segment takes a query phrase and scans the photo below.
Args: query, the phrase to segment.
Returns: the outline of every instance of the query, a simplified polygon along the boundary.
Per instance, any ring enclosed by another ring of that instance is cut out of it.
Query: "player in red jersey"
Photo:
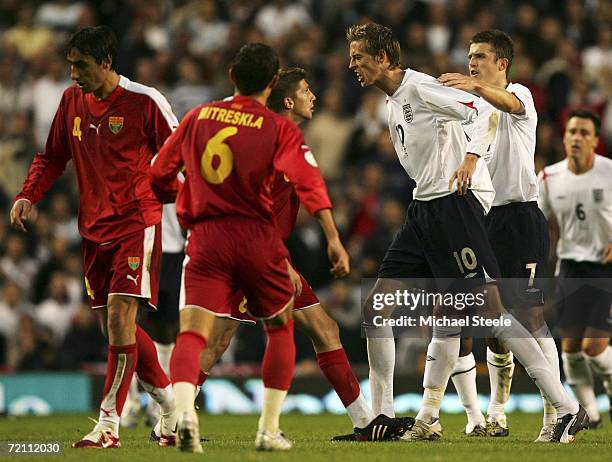
[[[233,301],[239,289],[248,297],[250,314],[263,321],[268,339],[263,361],[264,402],[256,440],[257,450],[288,450],[293,444],[279,431],[279,414],[292,379],[295,363],[292,311],[295,294],[301,291],[299,277],[288,262],[288,253],[276,224],[271,192],[278,170],[294,183],[301,202],[327,226],[333,226],[331,207],[325,184],[300,131],[295,124],[267,109],[265,104],[278,76],[278,55],[264,44],[249,44],[241,48],[232,62],[230,75],[235,87],[235,95],[219,102],[198,106],[187,115],[159,153],[151,169],[151,180],[158,197],[170,202],[178,189],[176,200],[179,221],[189,232],[184,264],[180,308],[180,329],[170,366],[179,417],[178,432],[180,449],[189,452],[202,452],[193,398],[199,376],[200,355],[209,341],[214,345],[232,322]],[[346,255],[337,251],[330,256],[336,272],[345,272]],[[185,170],[185,182],[179,187],[176,175],[181,168]]]
[[[319,366],[327,379],[332,385],[345,407],[355,429],[353,434],[333,438],[337,440],[369,441],[388,440],[400,436],[404,428],[411,423],[409,418],[393,419],[383,415],[375,416],[361,392],[359,384],[352,371],[340,339],[338,325],[325,311],[307,281],[300,275],[302,286],[301,294],[295,298],[293,310],[295,325],[310,338],[316,353]],[[275,112],[298,124],[313,118],[315,96],[312,92],[306,78],[306,72],[299,68],[290,68],[281,71],[278,83],[274,87],[268,100],[268,106]],[[276,176],[272,191],[274,215],[283,240],[288,239],[295,225],[300,202],[292,184],[280,171]],[[201,356],[201,371],[209,371],[224,351],[239,325],[237,321],[229,325],[229,330],[222,336],[218,345],[210,345]],[[338,232],[332,221],[329,228],[323,227],[331,254],[341,254],[346,263],[345,272],[349,270],[349,258],[339,238]],[[244,321],[250,319],[239,296],[235,301],[234,319]],[[208,375],[202,372],[201,379],[205,379]],[[344,272],[336,275],[342,276]]]
[[[157,90],[129,81],[114,70],[117,40],[110,27],[101,26],[82,29],[72,36],[66,50],[72,79],[76,84],[65,91],[54,119],[44,150],[36,155],[10,213],[11,224],[24,231],[33,204],[39,202],[72,159],[75,168],[80,196],[79,229],[83,239],[82,248],[87,292],[109,343],[107,374],[98,421],[93,430],[72,446],[76,448],[107,448],[120,447],[118,430],[120,417],[132,376],[135,371],[144,387],[161,406],[163,416],[161,446],[174,444],[176,417],[170,382],[160,367],[153,341],[136,323],[138,307],[146,302],[155,310],[159,281],[160,233],[161,205],[152,192],[147,176],[151,159],[178,123],[167,101]]]

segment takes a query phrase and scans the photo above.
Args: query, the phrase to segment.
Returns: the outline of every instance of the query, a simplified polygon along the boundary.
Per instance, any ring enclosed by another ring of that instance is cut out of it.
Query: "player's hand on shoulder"
[[[17,229],[26,232],[25,221],[29,219],[35,219],[36,211],[33,207],[31,202],[28,199],[22,198],[15,201],[10,212],[10,217],[11,225]]]
[[[454,172],[449,181],[448,190],[452,190],[454,182],[457,181],[457,191],[459,195],[466,195],[471,185],[473,174],[476,168],[477,162],[479,157],[471,153],[467,153],[464,158],[459,168]]]
[[[603,264],[612,264],[612,243],[609,243],[604,250],[603,255]]]
[[[336,278],[344,277],[350,273],[350,258],[344,247],[339,239],[328,242],[328,257],[332,265],[331,271],[332,275]]]
[[[475,91],[477,84],[476,80],[472,77],[458,73],[446,73],[441,75],[438,79],[444,86],[460,89],[466,91]]]

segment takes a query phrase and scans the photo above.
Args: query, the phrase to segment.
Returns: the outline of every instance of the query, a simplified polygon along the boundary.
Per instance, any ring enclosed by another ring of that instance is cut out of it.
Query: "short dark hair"
[[[365,51],[369,54],[375,56],[382,50],[386,53],[392,67],[400,67],[400,45],[398,40],[394,35],[391,29],[385,26],[375,23],[369,23],[367,24],[350,26],[346,31],[346,38],[348,43],[356,41],[363,41],[365,45]]]
[[[279,75],[279,80],[272,90],[267,103],[268,105],[273,111],[278,113],[286,109],[283,103],[284,98],[289,97],[294,97],[299,82],[306,78],[306,72],[304,69],[297,67],[289,67],[291,68],[282,69]]]
[[[600,129],[601,125],[601,120],[599,116],[595,113],[589,110],[585,109],[575,109],[570,112],[567,120],[569,121],[570,119],[575,117],[584,119],[588,119],[592,121],[594,125],[595,131],[595,136],[599,136]]]
[[[88,27],[80,30],[71,36],[65,48],[65,54],[68,55],[72,49],[76,49],[83,54],[92,56],[98,64],[102,63],[104,59],[111,59],[111,69],[115,70],[118,43],[116,35],[110,27],[103,25],[102,26]]]
[[[260,43],[251,43],[242,46],[233,59],[230,68],[232,74],[237,88],[242,95],[248,96],[262,92],[271,81],[277,73],[279,68],[279,59],[277,54],[270,46]]]
[[[494,29],[477,32],[470,40],[470,44],[481,43],[486,43],[490,44],[496,56],[496,59],[504,58],[508,60],[508,66],[506,70],[506,75],[507,77],[513,61],[514,53],[514,45],[513,41],[508,34],[500,30]]]

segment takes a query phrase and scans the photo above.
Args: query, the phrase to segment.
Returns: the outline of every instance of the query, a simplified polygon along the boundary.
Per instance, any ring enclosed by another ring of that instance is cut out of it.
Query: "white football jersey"
[[[478,97],[462,91],[444,86],[437,80],[426,74],[407,69],[403,81],[395,93],[387,98],[388,122],[392,140],[401,165],[416,184],[413,194],[414,199],[426,201],[450,195],[456,191],[456,181],[449,192],[448,185],[450,178],[460,165],[467,151],[481,156],[473,176],[471,189],[487,213],[495,194],[485,162],[482,158],[495,135],[494,127],[489,127],[489,120],[478,113],[487,110]],[[460,121],[471,121],[474,125],[474,136],[468,141]]]
[[[557,254],[559,259],[594,262],[601,263],[604,249],[612,240],[612,160],[596,154],[593,168],[584,174],[576,175],[569,170],[567,159],[542,169],[539,175],[540,196],[538,203],[545,216],[555,215],[559,225],[559,240],[557,246]]]
[[[167,253],[178,253],[183,252],[185,241],[181,228],[178,222],[175,204],[163,204],[162,227],[162,252]]]
[[[497,130],[495,138],[484,156],[496,194],[493,203],[493,207],[515,202],[521,202],[538,201],[538,185],[537,176],[535,172],[534,157],[536,142],[537,114],[531,93],[529,89],[519,84],[510,83],[506,88],[508,92],[513,93],[522,102],[526,112],[520,115],[507,113],[492,107],[491,123],[497,123]]]

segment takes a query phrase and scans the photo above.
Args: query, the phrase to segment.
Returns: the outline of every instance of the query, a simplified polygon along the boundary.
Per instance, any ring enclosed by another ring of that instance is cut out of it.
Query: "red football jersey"
[[[290,179],[300,200],[311,213],[332,207],[325,184],[311,152],[304,143],[302,133],[294,123],[272,112],[253,98],[238,96],[221,101],[196,107],[184,119],[162,148],[151,167],[151,180],[157,195],[170,202],[178,186],[176,201],[179,220],[184,228],[190,228],[199,221],[221,216],[239,215],[274,223],[272,188],[278,170]],[[186,174],[184,183],[179,187],[176,176],[183,166]]]
[[[92,94],[86,94],[74,85],[65,91],[52,124],[44,150],[35,156],[22,188],[16,199],[25,198],[34,203],[40,200],[53,183],[63,172],[68,161],[72,158],[76,171],[80,196],[79,227],[82,236],[92,241],[103,243],[161,222],[161,205],[153,193],[147,176],[151,160],[178,123],[166,99],[155,89],[133,82],[121,75],[118,87],[104,100],[96,101]]]
[[[281,239],[287,240],[293,231],[299,210],[300,205],[300,201],[290,180],[281,172],[277,172],[272,187],[273,209]]]

